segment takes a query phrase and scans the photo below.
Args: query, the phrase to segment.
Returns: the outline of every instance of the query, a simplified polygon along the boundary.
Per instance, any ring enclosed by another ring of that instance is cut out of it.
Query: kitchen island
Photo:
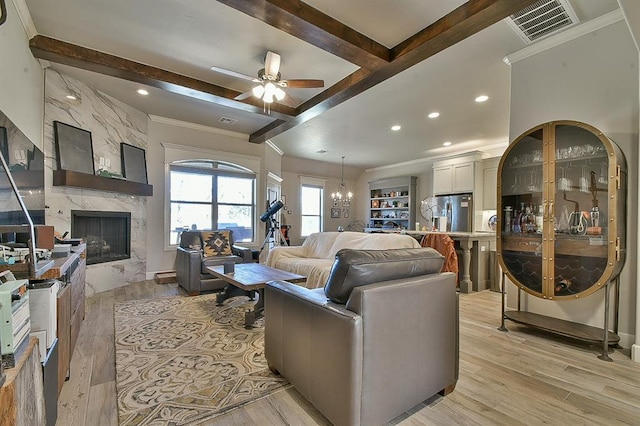
[[[445,234],[451,237],[456,243],[456,252],[462,253],[462,257],[459,256],[459,281],[460,291],[464,293],[469,293],[472,291],[479,291],[491,288],[491,280],[494,274],[489,261],[489,252],[495,248],[495,232],[450,232],[428,231],[405,230],[372,228],[366,228],[365,232],[374,232],[401,233],[410,235],[420,241],[425,234]]]

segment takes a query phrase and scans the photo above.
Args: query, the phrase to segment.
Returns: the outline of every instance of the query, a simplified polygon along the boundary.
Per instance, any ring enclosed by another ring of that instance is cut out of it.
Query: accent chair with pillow
[[[268,282],[265,289],[265,356],[271,370],[281,374],[335,426],[382,425],[438,393],[445,395],[453,391],[458,378],[459,350],[458,299],[455,274],[441,271],[445,258],[432,248],[409,248],[386,250],[364,250],[342,249],[337,253],[325,288],[310,289],[282,281]]]
[[[250,249],[234,245],[233,231],[224,229],[212,231],[184,231],[180,236],[180,243],[177,249],[176,262],[176,275],[178,284],[186,290],[189,295],[198,295],[203,291],[212,291],[225,289],[226,285],[224,281],[208,273],[205,267],[222,265],[226,262],[232,261],[236,263],[248,263],[252,261],[252,253]]]

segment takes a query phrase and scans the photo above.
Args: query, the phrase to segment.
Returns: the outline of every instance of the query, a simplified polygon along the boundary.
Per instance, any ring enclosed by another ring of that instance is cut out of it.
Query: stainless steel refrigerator
[[[440,195],[427,198],[425,202],[432,213],[432,221],[433,227],[437,230],[445,232],[472,232],[473,214],[473,198],[471,193]]]

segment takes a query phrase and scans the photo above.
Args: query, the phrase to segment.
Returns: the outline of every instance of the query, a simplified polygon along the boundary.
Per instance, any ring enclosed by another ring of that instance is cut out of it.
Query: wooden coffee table
[[[264,287],[267,282],[282,280],[294,283],[305,281],[306,277],[270,267],[257,263],[245,263],[241,264],[236,264],[234,272],[225,274],[223,265],[217,266],[211,266],[206,268],[210,273],[230,284],[222,293],[218,294],[216,301],[219,307],[225,300],[231,297],[242,294],[237,290],[248,291],[254,291],[258,293],[258,300],[252,310],[245,313],[245,328],[252,328],[255,321],[264,315]]]

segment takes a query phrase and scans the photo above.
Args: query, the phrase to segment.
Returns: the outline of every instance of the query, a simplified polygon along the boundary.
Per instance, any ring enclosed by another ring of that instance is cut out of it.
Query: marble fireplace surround
[[[118,187],[111,183],[105,188],[82,188],[54,181],[61,171],[57,170],[53,122],[58,121],[91,131],[95,170],[100,169],[99,157],[109,158],[111,165],[109,171],[121,174],[120,143],[124,142],[147,150],[147,115],[79,81],[51,69],[45,69],[45,111],[44,142],[45,164],[45,221],[61,234],[71,230],[71,210],[112,211],[130,212],[131,216],[131,239],[130,258],[87,266],[86,281],[86,294],[90,295],[128,285],[132,282],[144,281],[146,277],[147,197],[118,191]],[[108,182],[114,179],[89,176],[91,180]],[[70,100],[65,97],[72,93],[77,100]]]

